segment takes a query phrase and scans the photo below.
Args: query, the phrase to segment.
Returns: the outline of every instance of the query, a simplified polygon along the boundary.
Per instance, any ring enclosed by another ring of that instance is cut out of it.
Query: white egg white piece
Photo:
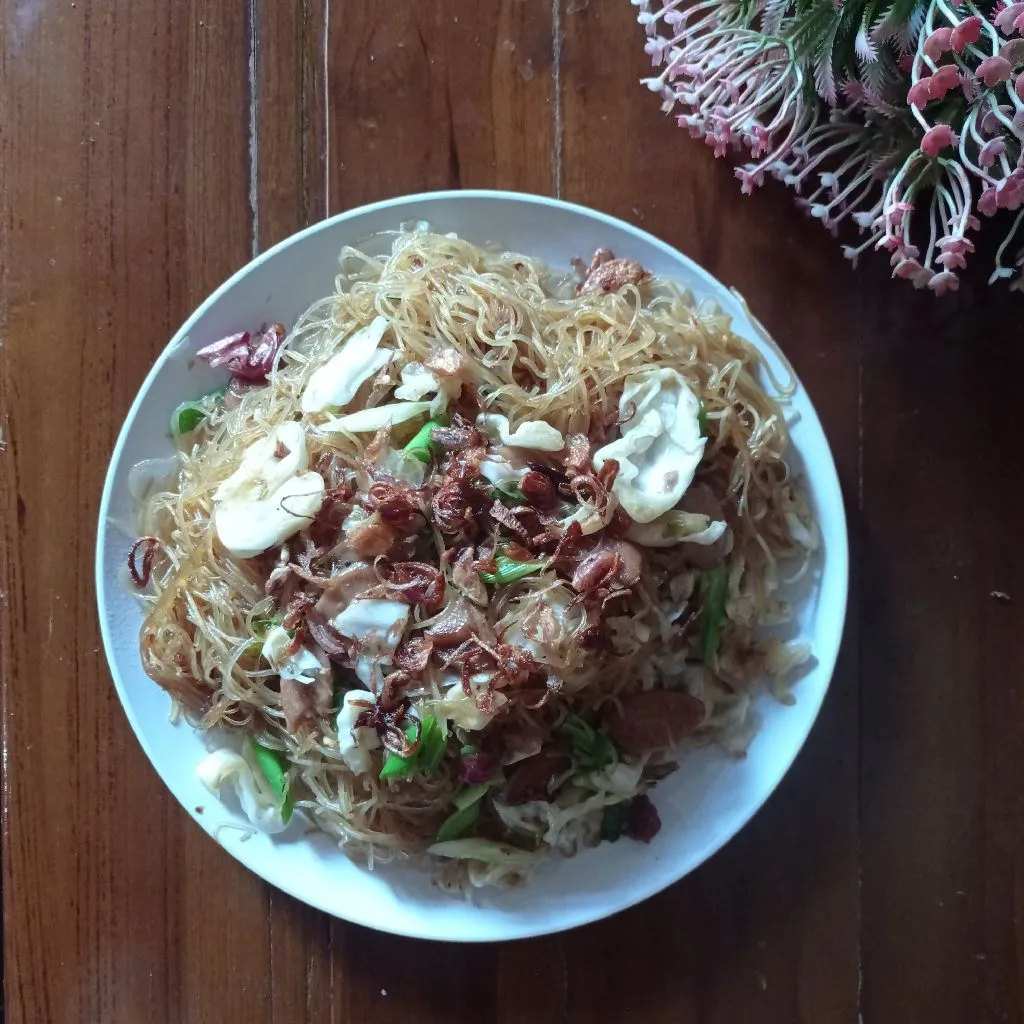
[[[626,512],[638,523],[649,523],[675,506],[689,487],[703,455],[706,439],[701,436],[699,422],[699,401],[682,375],[672,368],[657,368],[627,377],[620,403],[621,437],[594,452],[593,463],[598,471],[610,458],[619,461],[619,471],[612,488]]]
[[[276,427],[268,436],[253,443],[244,452],[238,469],[218,487],[214,494],[213,524],[217,537],[231,555],[238,558],[252,557],[280,544],[310,523],[321,509],[325,484],[320,474],[308,470],[308,453],[303,426],[296,422],[287,422]]]
[[[214,491],[214,501],[221,501],[239,498],[262,498],[273,492],[291,477],[309,468],[308,453],[304,429],[301,423],[290,421],[278,425],[265,437],[249,445],[244,451],[238,468]]]
[[[304,413],[320,412],[343,408],[351,401],[362,384],[388,364],[396,353],[391,349],[380,349],[379,344],[391,324],[385,317],[377,316],[370,324],[354,332],[335,355],[313,372],[302,393],[301,408]]]
[[[200,782],[215,796],[220,799],[224,785],[233,788],[243,812],[254,827],[268,834],[279,833],[286,828],[277,797],[260,772],[254,770],[240,754],[228,748],[221,748],[211,752],[197,765],[196,774]]]
[[[375,703],[375,696],[367,690],[354,689],[346,692],[337,716],[336,723],[340,753],[350,769],[359,775],[370,770],[371,764],[370,751],[380,748],[381,742],[375,729],[365,726],[356,728],[356,722],[360,714],[372,708]]]
[[[263,657],[282,679],[293,679],[308,686],[314,684],[319,673],[330,668],[329,663],[325,656],[303,645],[292,655],[286,653],[292,645],[293,641],[287,630],[280,626],[276,626],[268,631],[261,652]]]
[[[321,509],[325,487],[323,478],[315,472],[305,472],[289,479],[266,499],[258,500],[235,499],[215,505],[213,523],[217,536],[227,551],[236,558],[250,558],[279,545],[312,522]]]
[[[378,690],[383,676],[383,668],[391,665],[394,653],[401,641],[409,618],[410,607],[402,602],[382,600],[363,599],[354,601],[330,621],[340,635],[353,642],[358,648],[353,667],[359,679],[372,690]]]
[[[514,432],[510,432],[508,418],[500,414],[482,413],[476,418],[476,427],[493,442],[499,442],[511,447],[525,448],[538,451],[561,451],[565,445],[562,433],[546,422],[538,420],[525,421],[519,424]]]

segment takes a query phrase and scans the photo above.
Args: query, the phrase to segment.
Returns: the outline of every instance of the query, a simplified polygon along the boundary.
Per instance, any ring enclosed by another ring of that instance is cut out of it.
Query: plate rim
[[[97,612],[106,663],[120,703],[139,744],[160,781],[195,823],[195,815],[163,777],[149,742],[133,710],[115,658],[105,594],[107,583],[104,567],[107,544],[106,537],[115,476],[134,421],[166,362],[209,308],[263,262],[307,238],[350,220],[392,208],[430,202],[488,200],[554,208],[604,224],[654,247],[724,291],[739,295],[685,253],[649,232],[622,219],[578,203],[525,192],[495,189],[446,190],[405,194],[347,209],[301,229],[257,255],[228,277],[193,310],[159,353],[126,413],[107,465],[98,513],[94,568]],[[832,449],[811,397],[791,365],[787,365],[796,388],[804,392],[808,409],[801,414],[821,439],[824,457],[815,470],[815,491],[835,512],[838,548],[833,540],[828,557],[838,575],[837,640],[831,650],[815,654],[824,679],[820,692],[809,699],[807,728],[786,757],[780,758],[762,797],[741,822],[707,846],[701,859],[666,882],[659,879],[631,889],[625,898],[615,898],[615,889],[601,908],[580,910],[572,919],[530,924],[508,921],[491,928],[480,928],[476,934],[437,935],[422,928],[406,927],[360,915],[350,915],[309,898],[278,877],[269,877],[260,863],[247,860],[233,847],[217,842],[229,855],[270,885],[330,916],[392,934],[429,940],[473,943],[522,939],[558,933],[613,916],[669,888],[710,859],[758,814],[789,771],[804,747],[831,686],[844,638],[849,597],[849,536],[845,504]],[[761,326],[754,313],[744,310],[754,326]],[[778,354],[789,364],[782,349],[774,342]]]

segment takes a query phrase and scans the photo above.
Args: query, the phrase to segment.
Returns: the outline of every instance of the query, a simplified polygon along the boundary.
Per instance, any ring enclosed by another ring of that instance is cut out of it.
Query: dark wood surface
[[[672,126],[637,80],[646,71],[641,36],[628,0],[60,0],[0,0],[0,554],[4,997],[7,1022],[478,1022],[644,1022],[648,1024],[895,1024],[1023,1021],[1024,654],[1021,454],[1022,304],[975,276],[958,295],[939,302],[889,281],[881,258],[852,273],[834,242],[773,187],[742,199],[728,167]],[[502,946],[456,947],[398,939],[334,921],[283,896],[244,870],[185,817],[148,764],[121,711],[100,649],[93,594],[93,540],[102,477],[121,420],[153,358],[196,303],[255,252],[330,212],[402,192],[479,185],[557,194],[624,217],[664,237],[741,291],[790,355],[820,411],[841,471],[853,539],[853,586],[847,635],[831,693],[806,748],[772,800],[733,842],[681,884],[616,918],[564,935]]]

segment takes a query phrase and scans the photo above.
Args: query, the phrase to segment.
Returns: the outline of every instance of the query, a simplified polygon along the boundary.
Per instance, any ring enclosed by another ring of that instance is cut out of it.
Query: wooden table
[[[460,1022],[701,1022],[925,1024],[1024,1020],[1022,805],[1024,625],[1020,297],[985,287],[982,264],[956,297],[939,301],[889,281],[882,256],[853,273],[834,242],[773,186],[742,199],[729,167],[675,128],[636,80],[646,72],[641,36],[628,0],[59,0],[2,0],[0,86],[0,346],[0,488],[4,987],[7,1024],[212,1021]],[[148,764],[121,711],[100,649],[93,594],[93,540],[102,478],[119,424],[149,365],[181,321],[212,288],[261,249],[328,213],[400,192],[489,185],[563,196],[621,216],[655,232],[740,289],[792,357],[824,419],[845,489],[853,543],[853,589],[846,641],[830,696],[805,750],[771,802],[723,852],[667,893],[613,919],[569,934],[503,946],[453,947],[379,935],[308,910],[249,874],[187,819]]]

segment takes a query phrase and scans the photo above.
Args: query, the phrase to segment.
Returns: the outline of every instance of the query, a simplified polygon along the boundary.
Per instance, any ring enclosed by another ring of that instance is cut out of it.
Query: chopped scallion
[[[490,787],[489,784],[480,784],[465,788],[455,795],[453,803],[456,809],[440,826],[435,838],[435,842],[445,842],[458,838],[474,824],[479,817],[482,799]]]
[[[405,454],[423,463],[428,463],[432,455],[440,455],[441,449],[432,440],[432,433],[433,429],[447,425],[447,417],[431,418],[404,447]]]
[[[716,655],[721,631],[725,616],[725,606],[727,594],[727,580],[726,569],[722,564],[703,573],[701,580],[701,588],[703,599],[703,607],[701,615],[701,650],[704,661],[708,662]]]
[[[281,752],[264,746],[254,739],[249,739],[254,760],[277,797],[280,808],[282,821],[288,822],[293,813],[293,799],[287,779],[287,771],[289,763]]]
[[[577,715],[569,715],[561,727],[563,732],[567,734],[572,744],[572,758],[573,770],[578,773],[598,771],[614,762],[617,756],[614,745],[607,737]]]
[[[379,776],[383,780],[405,777],[419,771],[429,774],[435,771],[444,755],[446,747],[446,735],[439,722],[430,714],[422,719],[420,730],[420,741],[414,753],[406,758],[397,754],[388,754]],[[405,731],[407,739],[411,742],[415,739],[416,729],[414,725],[408,725]]]
[[[544,562],[526,562],[516,561],[503,554],[498,554],[495,559],[497,569],[494,573],[484,572],[480,573],[481,580],[486,584],[492,586],[501,586],[511,584],[544,568]]]
[[[213,399],[219,401],[224,395],[227,389],[222,387],[196,399],[184,402],[177,406],[170,416],[170,430],[173,437],[180,437],[193,431],[208,417],[207,400]]]

